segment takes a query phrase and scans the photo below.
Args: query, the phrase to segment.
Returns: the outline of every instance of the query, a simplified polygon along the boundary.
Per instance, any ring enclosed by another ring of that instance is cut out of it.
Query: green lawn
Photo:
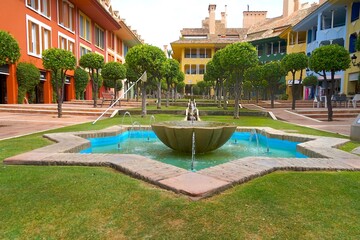
[[[357,239],[360,234],[360,172],[276,172],[235,187],[211,198],[195,202],[183,197],[130,177],[109,168],[91,167],[11,166],[0,164],[0,239],[164,239],[341,239]],[[209,120],[234,122],[240,126],[265,126],[302,133],[329,136],[337,135],[291,125],[265,118],[242,117],[235,121],[230,117],[204,117],[203,120]],[[0,161],[7,157],[34,149],[52,143],[42,138],[42,134],[34,134],[20,138],[0,141]],[[91,130],[100,129],[122,122],[121,117],[99,121],[95,126],[88,123],[50,131],[51,132]],[[181,120],[183,116],[156,115],[156,121],[171,120]],[[133,116],[133,121],[149,125],[150,119]]]

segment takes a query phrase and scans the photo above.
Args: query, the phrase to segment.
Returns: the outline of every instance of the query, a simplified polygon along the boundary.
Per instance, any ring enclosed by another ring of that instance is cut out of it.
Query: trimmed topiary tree
[[[300,53],[291,53],[285,56],[281,61],[281,63],[286,73],[290,72],[292,75],[292,110],[295,110],[296,102],[297,97],[301,89],[298,89],[298,86],[301,86],[302,78],[302,74],[303,70],[307,68],[308,64],[308,58],[304,53],[298,52]],[[300,75],[299,82],[298,84],[295,84],[295,80],[296,72],[297,72],[300,71]]]
[[[249,43],[243,42],[245,43],[234,43],[226,46],[222,51],[220,58],[220,62],[224,69],[224,70],[228,72],[232,79],[234,83],[235,104],[234,113],[234,118],[237,119],[239,118],[239,105],[241,90],[241,86],[244,79],[244,74],[246,70],[257,65],[258,63],[258,58],[256,50],[254,46]]]
[[[345,70],[350,67],[350,63],[351,61],[349,52],[343,47],[336,44],[322,46],[314,50],[311,55],[309,61],[309,66],[311,70],[324,77],[323,84],[326,94],[326,99],[328,111],[328,121],[333,121],[333,113],[332,106],[331,97],[334,93],[335,89],[335,73],[339,71]],[[329,85],[326,72],[330,72],[330,87]]]
[[[63,49],[55,48],[51,48],[43,51],[42,56],[43,64],[44,68],[52,71],[52,80],[53,88],[56,94],[58,106],[58,118],[62,118],[62,110],[63,94],[65,83],[66,71],[75,69],[76,63],[76,59],[72,52]]]
[[[94,53],[91,52],[86,54],[81,57],[79,62],[80,66],[84,68],[84,69],[88,69],[92,85],[92,91],[93,91],[92,95],[94,103],[93,104],[94,107],[97,107],[97,100],[99,88],[101,87],[102,82],[100,76],[100,70],[103,68],[104,64],[104,57],[101,55]]]
[[[76,99],[81,100],[79,99],[83,100],[84,98],[84,93],[85,89],[88,84],[89,80],[89,75],[86,71],[79,67],[77,67],[74,74],[75,86]]]
[[[40,72],[38,68],[34,65],[31,63],[20,62],[17,66],[16,73],[18,85],[18,102],[19,104],[23,103],[25,97],[27,92],[33,92],[35,88],[35,86],[39,84],[40,80]]]
[[[115,89],[115,97],[117,100],[117,92],[121,90],[122,88],[122,82],[121,80],[126,78],[126,67],[120,63],[118,62],[109,62],[104,65],[101,74],[104,80],[104,86]]]
[[[4,31],[0,30],[0,66],[6,64],[12,64],[18,61],[20,57],[20,49],[18,43],[13,36],[8,33]]]

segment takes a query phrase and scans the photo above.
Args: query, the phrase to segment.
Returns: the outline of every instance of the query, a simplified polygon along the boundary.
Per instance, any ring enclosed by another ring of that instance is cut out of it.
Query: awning
[[[359,78],[359,72],[355,73],[353,73],[349,74],[349,81],[357,81]]]
[[[340,75],[335,75],[334,78],[335,80],[339,80],[343,77]],[[318,80],[320,81],[324,80],[324,77],[322,76],[318,76]],[[326,76],[327,80],[331,80],[331,75],[328,75]]]
[[[288,85],[292,85],[293,84],[293,80],[288,80]],[[295,80],[294,84],[299,84],[300,82],[300,80]]]
[[[40,81],[46,81],[46,71],[40,71]]]
[[[0,66],[0,74],[7,75],[9,75],[9,65],[5,64],[7,65],[4,65]]]

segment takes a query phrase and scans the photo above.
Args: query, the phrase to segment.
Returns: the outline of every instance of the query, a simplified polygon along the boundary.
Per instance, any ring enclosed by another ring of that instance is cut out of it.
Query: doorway
[[[6,104],[7,102],[7,88],[6,81],[7,75],[1,74],[0,75],[0,104]]]

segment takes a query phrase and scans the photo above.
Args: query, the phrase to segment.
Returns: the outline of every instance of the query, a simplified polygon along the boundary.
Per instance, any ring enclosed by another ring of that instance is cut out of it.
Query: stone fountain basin
[[[192,122],[188,121],[166,121],[162,122],[156,123],[151,126],[153,130],[157,136],[165,145],[174,150],[182,152],[191,153],[192,151],[192,143],[193,131],[195,134],[195,153],[203,153],[212,151],[220,147],[227,142],[234,132],[238,126],[231,124],[218,122],[204,121],[196,121]]]

